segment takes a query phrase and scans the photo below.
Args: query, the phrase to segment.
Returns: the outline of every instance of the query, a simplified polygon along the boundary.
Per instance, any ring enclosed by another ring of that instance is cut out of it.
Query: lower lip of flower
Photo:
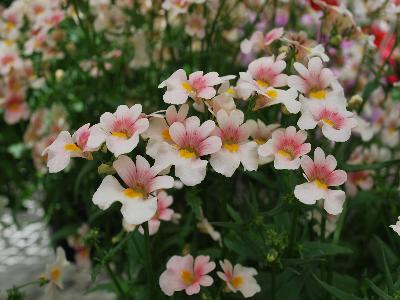
[[[76,144],[72,143],[68,144],[66,144],[65,143],[64,148],[66,151],[75,152],[80,152],[82,151]]]
[[[113,136],[123,139],[128,139],[128,135],[126,133],[122,132],[112,132],[112,136]]]
[[[124,190],[124,195],[130,198],[143,198],[144,196],[144,195],[141,191],[137,191],[137,190],[130,188],[128,188]]]
[[[233,152],[233,153],[238,151],[239,147],[239,145],[235,143],[225,143],[223,146],[225,149],[231,152]]]
[[[182,270],[180,275],[182,280],[185,284],[190,285],[193,281],[193,275],[190,271],[186,270]]]
[[[316,99],[319,100],[325,100],[327,95],[327,91],[323,89],[322,90],[312,91],[309,93],[310,98]]]
[[[179,151],[179,155],[184,158],[187,159],[194,158],[196,157],[196,153],[192,150],[188,149],[180,149]]]
[[[318,179],[316,179],[312,182],[319,188],[322,189],[327,190],[328,187],[326,183]]]
[[[232,286],[236,289],[240,287],[243,283],[244,282],[243,277],[239,276],[235,276],[237,277],[232,278],[231,282]]]

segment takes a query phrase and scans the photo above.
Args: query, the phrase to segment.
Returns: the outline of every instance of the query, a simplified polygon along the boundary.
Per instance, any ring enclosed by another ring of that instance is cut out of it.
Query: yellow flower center
[[[317,179],[313,181],[315,182],[314,183],[318,188],[326,190],[328,188],[327,184],[322,181],[318,179]]]
[[[186,270],[182,270],[180,275],[182,280],[185,284],[190,285],[192,283],[193,279],[193,275],[190,271]]]
[[[314,99],[321,100],[325,100],[327,95],[327,91],[323,89],[323,90],[314,91],[310,92],[309,96]]]
[[[80,152],[82,151],[76,144],[72,143],[68,144],[66,144],[65,143],[64,148],[66,151],[75,152]]]
[[[225,143],[223,146],[225,149],[231,152],[237,152],[239,148],[239,145],[236,143]]]
[[[253,140],[259,145],[265,144],[266,142],[266,140],[261,138],[257,138]]]
[[[171,137],[169,133],[169,128],[165,128],[165,130],[164,128],[161,134],[164,140],[167,141],[171,141]]]
[[[126,133],[122,132],[112,132],[112,136],[113,136],[123,139],[127,139],[128,137]]]
[[[61,268],[60,270],[59,266],[53,266],[50,271],[50,277],[52,281],[58,281],[60,279],[61,275]]]
[[[14,44],[13,40],[8,39],[3,41],[5,45],[10,47],[11,46]]]
[[[179,151],[179,155],[184,158],[187,159],[193,158],[196,157],[196,153],[192,150],[184,149],[180,149]]]
[[[233,277],[231,281],[232,286],[236,289],[240,287],[243,283],[244,281],[243,277],[239,276],[235,276],[237,277]]]
[[[5,26],[6,32],[9,32],[15,28],[16,26],[15,24],[11,22],[7,22]]]
[[[274,100],[277,98],[278,94],[278,92],[274,89],[269,89],[271,90],[267,90],[265,93],[266,96],[271,99]]]
[[[194,91],[192,86],[187,82],[183,82],[182,85],[182,86],[185,90],[189,92],[193,92]]]
[[[130,188],[128,188],[124,190],[124,195],[130,198],[143,198],[144,196],[144,195],[141,191],[137,191],[137,190]]]
[[[227,89],[226,92],[227,94],[234,95],[235,93],[234,89],[231,87]]]
[[[269,86],[270,85],[266,82],[262,80],[256,80],[256,82],[260,87],[264,88],[268,88]]]
[[[334,125],[334,122],[329,119],[325,118],[322,118],[322,121],[326,124],[332,127],[334,127],[335,123]]]
[[[290,160],[293,160],[294,159],[294,155],[291,152],[283,150],[279,150],[277,153],[282,156]]]

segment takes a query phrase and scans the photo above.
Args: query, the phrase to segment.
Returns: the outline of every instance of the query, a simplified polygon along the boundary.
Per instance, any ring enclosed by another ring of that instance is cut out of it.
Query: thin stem
[[[105,263],[106,270],[108,274],[111,278],[121,297],[121,299],[126,299],[125,293],[119,281],[115,275],[112,269],[111,268],[109,262]]]
[[[295,206],[292,212],[292,221],[289,239],[289,244],[288,249],[289,251],[289,255],[291,255],[293,251],[295,240],[296,229],[299,212],[299,210],[297,204],[295,204]]]
[[[146,221],[143,226],[144,228],[144,243],[145,249],[144,253],[145,261],[145,266],[147,277],[148,286],[149,294],[149,299],[156,299],[155,296],[154,291],[155,293],[154,279],[152,266],[151,253],[150,245],[149,232],[148,224]]]

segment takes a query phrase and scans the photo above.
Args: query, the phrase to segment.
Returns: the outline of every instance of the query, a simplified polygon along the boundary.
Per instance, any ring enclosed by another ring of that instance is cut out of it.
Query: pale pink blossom
[[[365,190],[371,190],[374,184],[374,182],[371,171],[366,170],[364,171],[347,172],[347,180],[345,184],[346,194],[349,196],[353,197],[357,194],[358,190],[358,189]]]
[[[242,296],[246,298],[253,297],[257,293],[261,291],[261,288],[254,277],[257,275],[257,270],[253,268],[245,267],[239,264],[232,266],[231,262],[226,259],[219,262],[223,272],[218,271],[217,274],[222,280],[226,282],[227,289],[235,293],[239,291],[244,295]]]
[[[92,202],[104,210],[108,209],[116,201],[122,203],[121,212],[125,221],[129,224],[133,224],[137,225],[147,221],[151,220],[156,213],[157,209],[157,196],[153,193],[159,190],[172,188],[173,184],[173,178],[169,176],[157,176],[162,170],[157,166],[151,167],[147,160],[140,155],[136,156],[136,163],[131,160],[128,156],[122,155],[113,163],[113,166],[119,176],[127,187],[123,187],[115,177],[111,175],[106,176],[93,196]]]
[[[315,103],[312,105],[302,109],[302,114],[297,123],[298,127],[305,130],[314,129],[318,125],[320,125],[322,129],[322,134],[327,138],[333,141],[340,142],[344,142],[350,139],[352,129],[357,126],[357,120],[353,117],[353,113],[348,111],[331,103],[325,102],[323,103]]]
[[[162,8],[167,11],[168,11],[174,16],[178,15],[179,14],[187,13],[190,2],[189,0],[164,0],[164,1],[162,4]]]
[[[208,120],[200,125],[200,118],[193,116],[186,119],[184,124],[179,122],[173,123],[169,128],[169,136],[171,137],[172,143],[163,142],[162,147],[160,147],[158,155],[156,158],[156,164],[160,165],[164,168],[171,166],[175,166],[175,174],[185,185],[190,186],[196,185],[204,179],[206,174],[207,160],[202,160],[201,157],[214,153],[220,150],[222,144],[219,136],[210,136],[215,127],[214,121]]]
[[[344,98],[343,89],[338,82],[333,73],[330,69],[324,67],[321,58],[317,57],[312,57],[308,63],[308,69],[303,64],[296,62],[294,63],[294,67],[300,76],[294,75],[289,76],[287,80],[289,87],[294,88],[301,93],[300,100],[304,99],[309,101],[313,100],[318,101],[328,101],[343,108],[346,108],[346,99]]]
[[[215,263],[210,261],[210,257],[201,255],[196,257],[194,260],[190,254],[185,256],[175,256],[171,257],[167,264],[167,269],[160,275],[159,284],[163,292],[168,296],[172,296],[177,291],[185,290],[187,295],[192,295],[200,292],[200,287],[203,286],[207,287],[213,284],[212,276],[206,275],[215,269]]]
[[[16,123],[22,120],[27,120],[30,114],[30,112],[26,102],[24,100],[22,95],[18,93],[10,93],[6,98],[4,102],[0,104],[0,105],[4,110],[4,119],[6,123],[11,125]]]
[[[88,141],[88,146],[95,148],[100,146],[104,142],[106,142],[107,149],[113,153],[116,157],[122,154],[131,152],[137,145],[139,141],[139,135],[145,131],[149,127],[149,123],[148,119],[142,116],[142,107],[140,104],[136,104],[131,107],[124,105],[119,105],[115,113],[105,112],[100,118],[100,123],[93,126],[93,129]]]
[[[261,165],[271,162],[275,159],[273,154],[269,156],[261,156],[258,154],[258,150],[260,146],[264,144],[270,139],[271,139],[272,135],[273,132],[280,127],[280,124],[271,124],[267,125],[262,121],[263,120],[257,119],[257,121],[253,120],[249,120],[246,122],[250,128],[250,135],[251,139],[257,143],[258,164]]]
[[[281,27],[277,28],[275,28],[270,31],[264,36],[264,35],[261,31],[257,31],[253,33],[250,39],[246,39],[242,41],[240,46],[241,50],[242,53],[247,54],[248,54],[253,51],[257,51],[266,50],[266,48],[276,40],[280,39],[283,35],[284,31],[285,30]]]
[[[219,126],[214,130],[213,134],[219,136],[222,142],[222,148],[217,152],[212,154],[210,158],[210,163],[215,171],[227,177],[231,177],[240,164],[242,164],[245,170],[252,171],[256,170],[258,166],[257,143],[253,141],[249,141],[250,128],[244,121],[244,113],[239,110],[232,110],[229,114],[223,110],[219,110],[217,114],[217,121]]]
[[[174,210],[170,208],[168,208],[172,205],[173,201],[173,197],[169,195],[164,191],[162,190],[157,193],[157,210],[154,216],[148,221],[148,225],[149,235],[153,235],[157,233],[159,229],[162,220],[163,221],[171,221],[174,214]],[[141,225],[141,227],[139,227],[139,232],[144,235],[144,230]]]
[[[205,35],[205,29],[206,21],[201,14],[191,14],[187,16],[186,20],[185,31],[189,36],[196,37],[200,39],[203,39]]]
[[[163,98],[164,102],[171,104],[182,104],[186,102],[189,97],[196,101],[200,99],[211,99],[217,94],[214,86],[222,83],[227,80],[234,78],[234,76],[229,76],[219,77],[218,72],[212,72],[204,74],[203,71],[197,71],[190,74],[188,78],[184,69],[180,69],[175,72],[167,79],[160,84],[159,88],[167,87],[167,91],[164,93]]]
[[[324,199],[324,208],[329,214],[336,215],[341,213],[343,204],[345,200],[345,193],[341,190],[332,190],[327,188],[331,186],[339,186],[346,182],[347,178],[346,172],[342,170],[335,170],[337,163],[336,159],[331,155],[326,156],[322,149],[318,147],[314,152],[314,162],[310,157],[306,155],[301,158],[301,165],[305,176],[308,182],[296,186],[294,192],[295,197],[303,203],[305,204],[312,205],[318,200]]]
[[[183,123],[186,119],[189,109],[189,105],[185,104],[180,107],[178,111],[176,107],[172,105],[168,107],[165,114],[165,118],[154,117],[150,119],[149,124],[149,128],[141,135],[145,138],[149,138],[146,148],[146,154],[152,157],[152,158],[156,158],[159,150],[159,148],[162,144],[162,142],[173,143],[173,142],[169,134],[169,128],[173,123],[178,122]]]
[[[43,151],[43,155],[47,155],[47,165],[50,173],[55,173],[60,171],[66,168],[69,163],[71,158],[75,157],[79,157],[91,160],[92,156],[91,152],[95,151],[99,148],[93,148],[88,145],[88,140],[92,133],[93,127],[91,129],[89,123],[79,128],[71,137],[70,133],[68,131],[64,131],[60,132],[54,142]]]
[[[298,132],[294,126],[289,126],[291,127],[276,129],[272,134],[272,138],[258,148],[258,154],[263,157],[274,156],[274,167],[277,169],[298,169],[300,166],[300,157],[310,152],[311,148],[311,143],[305,143],[307,136],[307,132],[300,130]]]
[[[19,55],[18,54],[19,52],[14,42],[7,41],[3,41],[0,46],[0,72],[3,76],[4,75],[8,74],[12,69],[21,69],[23,66],[23,62]]]

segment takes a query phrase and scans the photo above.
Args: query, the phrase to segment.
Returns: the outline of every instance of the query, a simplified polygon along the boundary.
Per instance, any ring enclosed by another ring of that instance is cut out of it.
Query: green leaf
[[[383,259],[384,271],[387,284],[390,292],[393,292],[393,280],[389,265],[388,264],[386,257],[386,255],[384,249],[384,245],[382,241],[379,241],[380,245],[381,245],[382,259]]]
[[[196,217],[196,219],[201,220],[202,218],[202,203],[201,199],[195,192],[191,191],[187,191],[186,194],[186,198],[187,202],[191,208],[192,210],[192,211]]]
[[[367,100],[369,97],[374,91],[374,90],[378,88],[380,84],[379,81],[380,80],[375,79],[367,83],[362,94],[363,101],[367,101]]]
[[[228,204],[227,205],[227,210],[232,219],[238,223],[243,223],[242,219],[238,213]]]
[[[377,286],[371,281],[368,279],[366,279],[367,284],[371,287],[371,289],[381,298],[379,299],[388,300],[393,300],[395,299],[391,296],[387,294],[381,289]]]
[[[341,300],[363,300],[363,299],[348,293],[338,289],[338,288],[332,286],[320,280],[317,276],[313,275],[313,276],[318,283],[328,292],[336,297]]]
[[[305,257],[312,257],[329,256],[333,256],[343,254],[352,254],[353,252],[352,250],[346,247],[329,243],[313,242],[304,242],[302,245],[304,258]]]

